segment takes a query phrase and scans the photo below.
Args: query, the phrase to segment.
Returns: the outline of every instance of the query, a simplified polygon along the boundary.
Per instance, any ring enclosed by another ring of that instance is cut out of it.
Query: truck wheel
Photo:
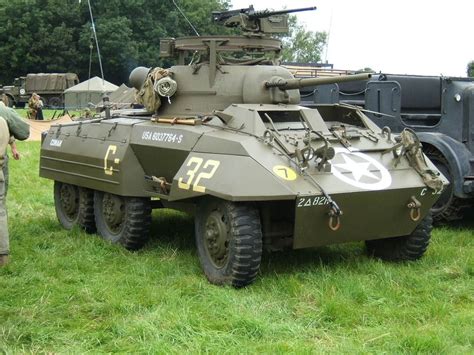
[[[205,199],[197,207],[195,224],[196,244],[201,265],[206,276],[211,283],[219,285],[231,285],[235,287],[243,287],[253,282],[256,277],[260,267],[262,252],[262,231],[258,209],[254,206],[247,204],[241,204],[215,199]]]
[[[464,218],[463,217],[460,199],[454,196],[453,187],[453,178],[449,168],[449,164],[445,157],[437,150],[431,147],[427,147],[424,152],[441,173],[448,179],[450,184],[445,189],[437,201],[433,206],[431,210],[433,216],[434,222],[448,222]]]
[[[97,229],[102,238],[113,243],[118,243],[130,250],[136,250],[143,246],[149,237],[151,220],[151,209],[150,200],[146,198],[132,197],[124,197],[104,192],[96,191],[94,195],[94,206]]]
[[[431,236],[433,218],[429,213],[420,223],[410,235],[398,237],[366,241],[366,247],[369,255],[385,260],[392,261],[411,261],[419,259],[423,256],[427,249]]]
[[[53,109],[57,109],[61,107],[62,107],[62,102],[60,98],[58,97],[52,97],[47,100],[47,101],[49,108]]]
[[[92,190],[56,181],[54,183],[54,197],[56,214],[58,219],[63,227],[68,230],[72,229],[74,225],[78,225],[88,233],[94,233],[96,229],[94,215],[93,198],[94,194]]]

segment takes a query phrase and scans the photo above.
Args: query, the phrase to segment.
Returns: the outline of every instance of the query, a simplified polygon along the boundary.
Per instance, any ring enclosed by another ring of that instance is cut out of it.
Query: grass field
[[[425,257],[417,263],[391,264],[367,258],[361,243],[265,255],[260,275],[251,287],[238,290],[209,285],[200,269],[193,241],[193,220],[188,216],[167,210],[154,211],[152,239],[141,251],[132,253],[77,230],[67,232],[61,228],[55,217],[51,182],[38,177],[39,142],[19,144],[24,159],[18,162],[11,160],[11,179],[8,203],[12,256],[12,264],[0,270],[0,353],[106,353],[113,352],[158,353],[204,352],[217,353],[449,353],[453,354],[474,353],[474,222],[434,230],[432,243]]]
[[[50,120],[53,118],[58,118],[63,112],[64,111],[60,109],[56,110],[50,109],[44,109],[43,111],[43,115],[45,120]],[[28,109],[24,108],[26,109],[16,109],[17,112],[23,117],[27,118],[27,115]],[[74,116],[80,116],[81,112],[82,111],[68,111],[69,115]]]

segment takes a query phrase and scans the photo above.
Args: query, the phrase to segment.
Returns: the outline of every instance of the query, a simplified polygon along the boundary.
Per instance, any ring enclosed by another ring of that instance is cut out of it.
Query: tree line
[[[7,86],[16,77],[39,72],[77,72],[82,82],[92,76],[100,75],[97,53],[92,33],[92,29],[87,1],[69,0],[0,0],[0,79],[0,83]],[[103,65],[105,79],[118,84],[126,81],[131,70],[137,66],[162,66],[171,65],[158,57],[160,38],[195,35],[193,30],[178,11],[171,0],[109,0],[105,1],[91,1]],[[175,0],[198,31],[204,35],[222,34],[223,28],[211,21],[211,11],[216,10],[227,10],[230,5],[228,0]],[[291,61],[300,59],[318,61],[325,41],[325,35],[305,30],[293,20],[294,32],[301,44],[307,46],[301,51],[295,51],[295,41],[287,41],[294,47],[284,53],[287,61]],[[308,38],[314,38],[315,48],[308,48]]]
[[[67,0],[0,0],[0,56],[1,60],[0,83],[10,83],[14,77],[33,72],[77,72],[82,81],[89,77],[90,52],[92,56],[91,75],[100,75],[97,55],[92,35],[90,16],[87,1]],[[175,37],[193,34],[189,26],[175,8],[171,0],[108,0],[91,2],[95,21],[105,76],[109,81],[120,83],[126,80],[131,69],[138,65],[152,66],[160,64],[158,57],[160,37]],[[179,3],[193,24],[203,33],[216,34],[219,28],[210,21],[210,12],[217,9],[228,8],[228,3],[223,0],[209,0],[205,2],[197,0],[186,0]]]

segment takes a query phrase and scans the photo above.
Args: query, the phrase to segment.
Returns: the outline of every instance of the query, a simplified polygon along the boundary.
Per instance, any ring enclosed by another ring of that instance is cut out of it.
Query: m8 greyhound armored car
[[[253,282],[259,271],[263,250],[299,249],[352,241],[365,241],[370,254],[389,260],[415,260],[423,255],[429,243],[431,228],[430,209],[446,185],[446,180],[422,153],[416,134],[406,129],[397,141],[388,128],[380,129],[357,108],[349,105],[323,105],[313,109],[300,107],[299,87],[345,81],[367,79],[367,74],[326,79],[295,79],[288,70],[277,65],[282,43],[266,34],[285,31],[288,26],[286,13],[256,12],[251,8],[213,14],[214,18],[228,26],[241,26],[245,33],[241,36],[204,36],[162,40],[159,53],[165,57],[175,57],[178,64],[168,69],[139,67],[132,72],[130,79],[145,110],[107,111],[100,119],[53,126],[44,134],[41,149],[40,176],[54,180],[54,198],[58,220],[67,230],[76,225],[130,249],[138,249],[149,237],[152,208],[167,207],[194,213],[197,251],[204,273],[210,282],[241,287]]]

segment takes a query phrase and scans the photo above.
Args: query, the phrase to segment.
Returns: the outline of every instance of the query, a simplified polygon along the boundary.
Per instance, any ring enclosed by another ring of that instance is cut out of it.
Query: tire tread
[[[103,213],[103,192],[96,191],[94,196],[95,218],[97,225],[97,230],[103,238],[119,244],[129,250],[138,250],[145,244],[149,237],[151,222],[151,204],[150,199],[139,197],[123,197],[125,206],[124,226],[119,233],[113,234],[109,231],[104,220]]]
[[[412,261],[420,259],[425,253],[429,245],[431,235],[433,220],[431,214],[428,214],[419,224],[411,234],[406,236],[383,239],[371,240],[366,241],[366,245],[369,255],[385,260],[392,261]]]
[[[261,225],[259,215],[256,209],[248,205],[230,204],[230,213],[233,218],[232,228],[235,238],[236,250],[235,261],[232,268],[232,285],[235,287],[243,287],[253,282],[257,275],[261,264],[262,248],[262,240]]]
[[[149,199],[137,198],[131,197],[133,198],[128,198],[129,207],[128,222],[124,235],[120,240],[120,244],[129,250],[138,250],[145,244],[149,237],[151,222],[151,205]]]
[[[79,187],[79,191],[80,197],[79,201],[80,205],[79,206],[80,212],[78,218],[78,225],[82,228],[88,233],[96,233],[96,227],[94,211],[94,191],[86,188]]]

